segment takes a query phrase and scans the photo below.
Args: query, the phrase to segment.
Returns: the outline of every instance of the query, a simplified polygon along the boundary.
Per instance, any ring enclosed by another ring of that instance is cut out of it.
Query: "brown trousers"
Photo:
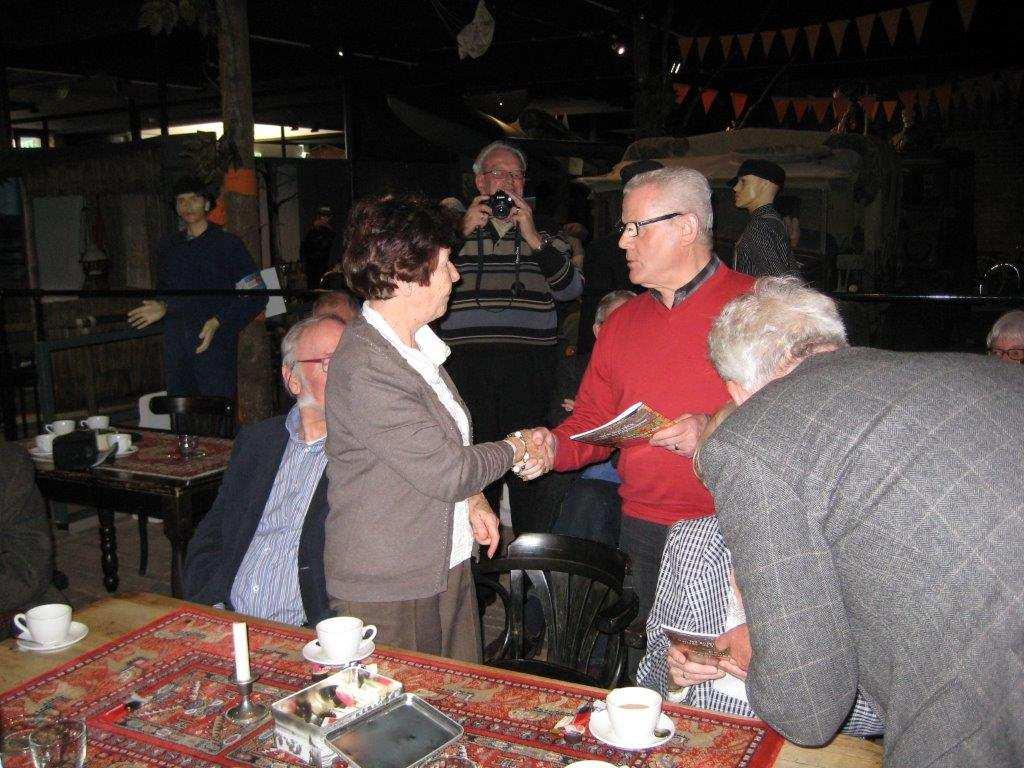
[[[388,602],[358,602],[331,597],[330,606],[336,615],[358,616],[366,624],[377,625],[377,641],[394,647],[438,655],[457,660],[481,663],[481,643],[475,590],[469,559],[449,570],[446,589],[439,594],[426,598]]]

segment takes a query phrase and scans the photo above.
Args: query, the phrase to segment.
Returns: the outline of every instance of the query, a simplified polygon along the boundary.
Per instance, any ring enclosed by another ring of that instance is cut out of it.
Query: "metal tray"
[[[325,739],[327,746],[345,760],[351,768],[408,768],[426,763],[447,746],[461,737],[464,731],[461,725],[419,697],[407,693],[371,713],[328,734]]]

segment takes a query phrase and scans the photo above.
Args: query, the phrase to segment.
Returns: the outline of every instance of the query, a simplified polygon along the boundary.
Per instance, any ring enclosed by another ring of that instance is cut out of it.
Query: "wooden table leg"
[[[114,523],[114,511],[110,509],[98,508],[99,531],[101,555],[101,564],[104,575],[103,583],[107,591],[111,593],[115,592],[119,586],[116,529]]]
[[[179,598],[183,597],[183,587],[182,578],[188,542],[192,535],[191,516],[192,503],[190,494],[184,493],[179,495],[172,496],[168,501],[164,518],[164,531],[171,545],[171,580],[172,596]]]

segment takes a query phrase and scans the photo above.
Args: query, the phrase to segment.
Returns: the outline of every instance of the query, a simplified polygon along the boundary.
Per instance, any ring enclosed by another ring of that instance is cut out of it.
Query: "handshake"
[[[524,481],[532,480],[550,471],[553,467],[557,450],[557,437],[544,427],[537,427],[532,429],[522,429],[515,432],[506,439],[515,449],[512,471]]]

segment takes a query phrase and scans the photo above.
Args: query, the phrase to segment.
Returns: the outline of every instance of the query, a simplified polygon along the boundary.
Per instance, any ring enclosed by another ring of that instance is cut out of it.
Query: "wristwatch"
[[[514,450],[513,459],[514,464],[512,468],[514,472],[518,473],[524,463],[530,459],[529,446],[521,430],[516,430],[503,438],[512,445]],[[522,445],[523,455],[518,461],[515,461],[516,441]]]

